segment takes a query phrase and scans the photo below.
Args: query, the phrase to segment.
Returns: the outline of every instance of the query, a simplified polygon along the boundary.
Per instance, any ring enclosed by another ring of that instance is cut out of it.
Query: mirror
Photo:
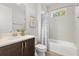
[[[24,31],[26,26],[24,25],[26,24],[25,21],[26,23],[25,18],[25,8],[24,4],[8,3],[0,3],[0,34],[5,33],[14,32],[18,30],[19,29],[24,29]]]

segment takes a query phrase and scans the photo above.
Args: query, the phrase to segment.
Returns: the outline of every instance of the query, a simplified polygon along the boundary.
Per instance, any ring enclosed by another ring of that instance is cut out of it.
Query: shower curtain
[[[45,13],[41,15],[41,43],[46,46],[48,47],[48,15],[49,14]]]

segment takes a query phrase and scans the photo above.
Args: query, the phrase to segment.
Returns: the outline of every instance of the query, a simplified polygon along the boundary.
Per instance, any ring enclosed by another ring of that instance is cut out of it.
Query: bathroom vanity
[[[0,56],[34,56],[35,50],[35,43],[34,45],[35,41],[35,37],[30,35],[26,35],[24,36],[14,36],[16,37],[11,36],[0,39]]]

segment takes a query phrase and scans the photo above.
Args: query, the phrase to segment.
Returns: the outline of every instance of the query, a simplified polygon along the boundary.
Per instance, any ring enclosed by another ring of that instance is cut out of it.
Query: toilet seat
[[[37,44],[35,47],[42,50],[47,50],[47,47],[46,46],[41,44]]]

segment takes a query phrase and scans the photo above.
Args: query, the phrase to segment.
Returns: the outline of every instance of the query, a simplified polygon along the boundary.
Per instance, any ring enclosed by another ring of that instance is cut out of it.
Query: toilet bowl
[[[47,51],[47,47],[46,46],[41,44],[38,44],[34,47],[36,48],[36,52],[38,56],[45,56],[45,52]]]

